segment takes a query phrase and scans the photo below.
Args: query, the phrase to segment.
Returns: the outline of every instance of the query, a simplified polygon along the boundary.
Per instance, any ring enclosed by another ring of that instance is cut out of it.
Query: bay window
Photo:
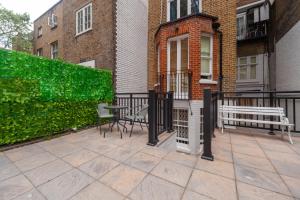
[[[212,36],[210,35],[205,35],[205,34],[201,36],[201,80],[212,80],[213,76],[212,78],[212,45]]]
[[[167,20],[169,21],[173,21],[175,20],[189,15],[192,14],[198,13],[202,11],[202,0],[167,0]]]

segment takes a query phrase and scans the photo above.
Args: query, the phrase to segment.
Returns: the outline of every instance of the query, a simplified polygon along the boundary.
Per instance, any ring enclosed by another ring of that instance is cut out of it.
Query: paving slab
[[[206,172],[198,170],[194,170],[191,178],[187,187],[190,190],[206,196],[210,197],[214,199],[218,199],[222,200],[226,199],[231,200],[237,199],[236,189],[235,182],[234,180],[226,178]]]
[[[100,178],[102,176],[107,173],[118,165],[119,165],[119,162],[103,156],[101,156],[84,164],[79,167],[80,170],[86,173],[92,177],[96,179]]]
[[[145,172],[149,172],[159,163],[160,159],[160,158],[148,154],[142,153],[138,153],[136,154],[124,162],[128,165],[134,167]]]
[[[236,168],[236,177],[239,181],[253,185],[257,187],[258,187],[276,192],[278,192],[285,195],[291,195],[288,189],[280,177],[275,173],[260,170],[253,168],[243,166],[239,165],[236,165],[235,170]]]
[[[291,200],[294,198],[287,196],[271,191],[267,190],[257,187],[247,184],[241,182],[237,182],[237,186],[238,190],[239,200],[254,200],[252,199],[259,200],[268,200],[266,199],[275,200]]]
[[[182,200],[213,200],[212,198],[205,196],[189,190],[186,190],[183,196]]]
[[[10,163],[7,164],[2,166],[0,166],[0,181],[4,180],[6,179],[17,175],[21,173],[20,172],[14,164]]]
[[[72,165],[72,166],[77,167],[99,156],[98,154],[88,150],[87,150],[84,149],[77,152],[72,153],[63,158],[63,160],[64,160]]]
[[[233,156],[235,164],[242,165],[259,169],[268,171],[275,172],[275,170],[271,163],[267,158],[263,158],[259,157],[244,155],[246,154],[233,153]]]
[[[180,164],[193,168],[195,166],[197,159],[194,155],[189,155],[184,153],[176,152],[171,152],[167,154],[164,158],[166,160],[172,161],[177,163]]]
[[[32,190],[21,195],[16,198],[12,199],[15,200],[46,200],[46,198],[42,196],[40,192],[38,190],[34,189],[32,189]]]
[[[28,171],[55,160],[57,158],[47,152],[43,153],[42,153],[29,157],[30,158],[25,158],[14,163],[22,172]]]
[[[124,198],[125,197],[110,188],[101,183],[97,182],[94,182],[82,190],[74,196],[71,200],[123,200]]]
[[[183,187],[185,187],[189,179],[192,172],[192,168],[186,167],[186,166],[175,163],[169,161],[163,160],[155,167],[151,173],[152,174],[163,179],[167,180],[171,182],[179,185]]]
[[[117,148],[112,150],[107,153],[105,153],[106,156],[118,161],[121,162],[126,160],[130,157],[136,153],[136,152],[137,151],[126,148],[119,147]]]
[[[202,170],[218,175],[233,179],[235,178],[234,169],[233,164],[231,163],[218,160],[212,161],[214,162],[201,159],[199,159],[195,167],[196,168],[200,170]]]
[[[81,150],[81,147],[80,147],[76,145],[63,142],[58,142],[60,143],[57,143],[50,145],[44,147],[45,150],[53,154],[58,157],[63,157],[77,151]]]
[[[60,160],[56,160],[51,162],[36,168],[25,173],[25,176],[36,186],[38,186],[51,180],[66,172],[71,170],[72,168],[70,165]]]
[[[81,190],[88,185],[93,182],[93,179],[76,169],[73,170],[68,172],[44,184],[38,187],[38,190],[49,200],[63,200],[68,199],[77,193]]]
[[[22,175],[20,175],[15,177],[14,177],[1,182],[0,183],[0,199],[3,200],[10,200],[23,194],[26,192],[30,191],[33,187],[31,183]]]
[[[180,200],[184,190],[185,189],[177,185],[156,177],[149,175],[144,179],[142,183],[138,185],[130,195],[130,199],[135,200]]]
[[[22,147],[21,147],[6,151],[5,154],[10,160],[14,162],[29,157],[45,152],[41,147],[35,144],[34,144],[26,146]]]
[[[298,179],[291,177],[286,176],[282,176],[282,177],[290,190],[292,194],[295,198],[299,198],[300,200],[300,179]]]
[[[112,170],[101,178],[100,181],[101,182],[108,186],[109,186],[125,196],[127,196],[143,179],[146,175],[144,172],[138,170],[124,165],[120,165]]]

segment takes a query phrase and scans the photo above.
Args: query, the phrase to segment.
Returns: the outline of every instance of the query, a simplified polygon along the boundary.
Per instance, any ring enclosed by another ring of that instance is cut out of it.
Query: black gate
[[[172,118],[173,114],[173,93],[171,92],[165,94],[163,93],[158,93],[153,90],[149,91],[149,99],[148,101],[149,105],[148,109],[149,125],[149,138],[148,145],[155,146],[159,140],[158,141],[158,136],[162,133],[166,131],[171,132],[173,128]]]

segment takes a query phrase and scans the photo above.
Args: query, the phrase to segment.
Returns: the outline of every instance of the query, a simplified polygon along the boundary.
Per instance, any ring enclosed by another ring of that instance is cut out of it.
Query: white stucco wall
[[[278,91],[289,90],[300,90],[300,20],[291,30],[280,39],[276,45],[276,88]]]
[[[147,47],[148,25],[148,9],[147,0],[117,0],[117,27],[116,72],[116,88],[118,93],[137,92],[147,92]]]

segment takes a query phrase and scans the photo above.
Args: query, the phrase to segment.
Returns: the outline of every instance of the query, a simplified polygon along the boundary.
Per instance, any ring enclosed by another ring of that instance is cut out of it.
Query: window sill
[[[86,30],[80,33],[76,33],[75,37],[77,37],[89,32],[92,31],[92,27],[91,29]]]
[[[216,81],[208,80],[202,79],[198,82],[201,84],[209,84],[216,85],[219,83]]]

